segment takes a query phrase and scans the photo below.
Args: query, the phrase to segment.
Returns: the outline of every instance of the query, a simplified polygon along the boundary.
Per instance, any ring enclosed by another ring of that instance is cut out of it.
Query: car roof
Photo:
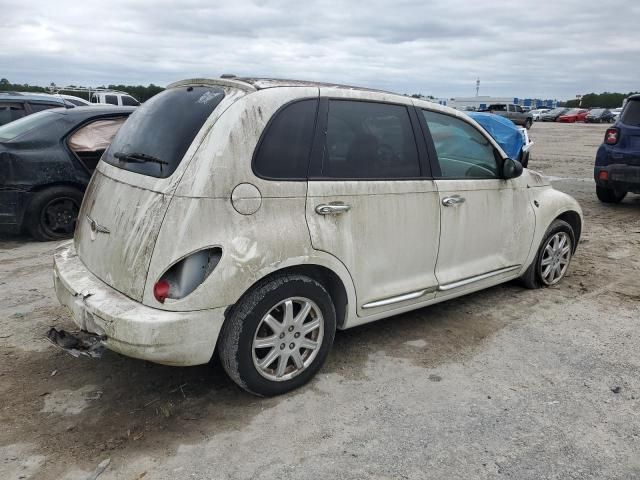
[[[0,92],[0,100],[18,100],[27,101],[32,100],[47,101],[51,101],[64,105],[64,101],[60,98],[50,94],[42,93],[21,92],[9,91],[4,92]]]
[[[629,100],[640,100],[640,94],[635,94],[630,96],[626,99]]]
[[[264,77],[246,77],[224,76],[220,78],[209,78],[187,79],[175,82],[167,86],[168,88],[201,82],[239,87],[245,90],[253,91],[271,88],[286,87],[324,87],[341,88],[353,90],[374,92],[399,95],[393,92],[357,86],[335,83],[301,80],[272,78]]]

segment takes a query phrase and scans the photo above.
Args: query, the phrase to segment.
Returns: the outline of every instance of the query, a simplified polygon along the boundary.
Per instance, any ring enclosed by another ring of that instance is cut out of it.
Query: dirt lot
[[[530,131],[536,144],[530,167],[554,178],[554,186],[575,196],[583,207],[587,221],[583,237],[566,279],[554,288],[532,292],[510,284],[338,334],[327,365],[310,385],[289,395],[263,400],[245,394],[227,379],[218,365],[189,368],[162,367],[108,353],[100,360],[76,359],[50,345],[42,336],[50,326],[72,329],[70,317],[57,303],[52,289],[51,266],[54,243],[36,243],[23,238],[3,238],[0,243],[0,479],[88,479],[103,461],[101,479],[345,478],[472,479],[493,478],[536,479],[640,479],[640,196],[630,196],[621,205],[607,206],[596,201],[592,176],[593,157],[606,127],[598,125],[535,124]]]

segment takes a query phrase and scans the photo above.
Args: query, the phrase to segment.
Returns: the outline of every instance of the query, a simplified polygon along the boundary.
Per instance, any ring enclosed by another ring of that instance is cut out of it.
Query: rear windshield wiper
[[[142,153],[132,153],[116,152],[113,156],[119,160],[134,163],[156,163],[162,165],[169,165],[169,162],[163,160],[153,156]]]

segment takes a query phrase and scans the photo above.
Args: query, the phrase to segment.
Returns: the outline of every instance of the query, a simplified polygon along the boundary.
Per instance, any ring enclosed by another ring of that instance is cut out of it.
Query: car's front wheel
[[[521,279],[522,283],[528,288],[536,288],[549,286],[557,284],[565,275],[569,266],[575,247],[575,234],[572,228],[567,222],[558,219],[553,222],[548,229],[541,244],[534,260]]]
[[[627,193],[626,191],[619,191],[609,188],[604,187],[596,186],[596,193],[599,200],[604,203],[620,203],[625,197]]]
[[[251,393],[262,396],[271,396],[281,394],[302,386],[312,378],[322,366],[333,343],[336,326],[336,316],[331,297],[321,284],[306,276],[284,274],[272,278],[260,284],[247,293],[233,308],[222,329],[218,345],[221,362],[228,375],[240,386]]]

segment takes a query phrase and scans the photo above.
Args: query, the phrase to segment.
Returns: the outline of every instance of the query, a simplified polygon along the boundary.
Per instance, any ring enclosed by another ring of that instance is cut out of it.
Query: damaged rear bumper
[[[169,365],[186,366],[207,363],[212,356],[224,318],[224,308],[187,312],[174,312],[151,308],[131,299],[107,285],[88,271],[76,253],[71,240],[59,246],[54,255],[54,284],[58,300],[71,311],[74,322],[83,330],[102,336],[106,347],[123,355]]]

